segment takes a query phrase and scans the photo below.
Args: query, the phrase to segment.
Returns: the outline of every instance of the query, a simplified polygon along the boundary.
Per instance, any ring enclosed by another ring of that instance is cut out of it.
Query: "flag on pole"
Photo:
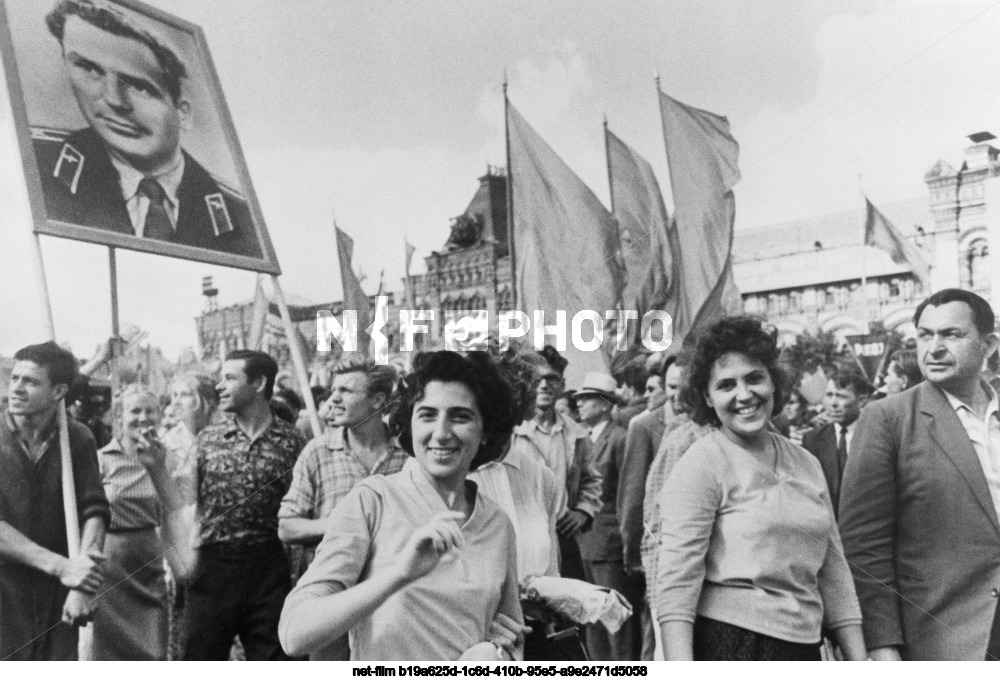
[[[262,351],[264,332],[269,309],[269,303],[264,292],[263,285],[263,274],[257,274],[255,297],[252,312],[251,325],[248,340],[247,347],[253,350]]]
[[[416,248],[412,245],[404,238],[405,256],[405,265],[406,285],[407,301],[408,305],[411,310],[416,309],[415,298],[415,294],[413,288],[413,283],[410,278],[410,268],[413,256],[415,252]]]
[[[679,103],[658,89],[662,122],[674,204],[675,234],[671,235],[674,259],[679,274],[675,279],[684,283],[675,288],[669,311],[673,308],[674,339],[678,346],[687,334],[722,316],[740,312],[741,302],[732,274],[731,252],[735,214],[735,201],[732,187],[741,179],[738,165],[739,145],[731,134],[726,117]]]
[[[674,226],[668,219],[660,188],[651,165],[639,154],[605,127],[609,178],[614,216],[618,221],[626,275],[622,303],[624,308],[637,310],[640,317],[650,310],[666,310],[671,288],[677,281],[667,230]],[[631,344],[637,344],[641,338],[637,324]]]
[[[895,263],[910,268],[916,278],[924,285],[925,289],[930,289],[930,265],[923,251],[913,243],[904,237],[902,233],[865,197],[866,205],[866,217],[864,245],[877,247],[887,252]]]
[[[603,316],[606,311],[620,309],[624,273],[620,261],[620,243],[615,219],[594,194],[508,102],[507,113],[510,173],[514,203],[513,236],[517,306],[524,312],[544,311],[545,325],[556,324],[558,310],[565,311],[567,327],[565,335],[569,337],[572,317],[581,310],[592,310]],[[565,380],[571,387],[581,382],[587,371],[609,371],[611,339],[605,335],[602,351],[581,351],[567,341],[565,356],[570,361]],[[585,341],[591,338],[588,323],[583,331]],[[537,325],[532,318],[532,329]]]
[[[339,263],[340,267],[343,292],[343,310],[357,310],[357,335],[359,351],[366,352],[368,343],[364,342],[362,335],[372,322],[372,312],[370,306],[370,300],[361,287],[360,283],[351,266],[353,255],[354,242],[351,237],[334,225],[336,234]],[[347,326],[342,316],[342,323]]]

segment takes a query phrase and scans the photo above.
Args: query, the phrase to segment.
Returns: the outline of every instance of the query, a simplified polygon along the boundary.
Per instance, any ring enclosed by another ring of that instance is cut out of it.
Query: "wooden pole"
[[[301,348],[298,342],[298,337],[292,322],[277,276],[270,275],[275,297],[285,329],[286,335],[296,374],[308,412],[311,425],[315,436],[319,436],[322,430],[316,406],[312,394]]]
[[[70,447],[65,399],[57,407],[57,418],[59,430],[62,492],[68,551],[71,558],[80,553],[80,528],[77,507],[77,500]],[[44,267],[39,236],[36,232],[33,237],[35,246],[33,250],[38,287],[43,299],[47,334],[50,340],[56,342],[54,320]]]
[[[509,257],[511,268],[511,282],[512,310],[518,309],[517,269],[515,245],[515,236],[513,170],[511,162],[509,122],[509,102],[507,92],[508,87],[507,78],[505,72],[503,86],[505,122],[505,142],[507,169],[506,183],[508,243]]]

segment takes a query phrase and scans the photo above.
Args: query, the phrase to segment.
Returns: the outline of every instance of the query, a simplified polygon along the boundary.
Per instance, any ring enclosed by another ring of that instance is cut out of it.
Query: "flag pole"
[[[504,71],[503,89],[505,124],[505,141],[507,172],[506,187],[507,209],[507,224],[509,256],[511,267],[511,287],[512,309],[518,309],[517,273],[514,226],[514,202],[513,171],[511,163],[509,123],[509,106],[507,73]]]
[[[311,390],[298,335],[292,323],[289,310],[276,275],[270,275],[273,289],[285,330],[289,348],[295,370],[305,404],[308,411],[309,420],[315,437],[320,435],[322,429],[314,399]]]
[[[866,247],[869,216],[870,212],[869,205],[869,200],[864,192],[862,182],[862,176],[859,171],[858,177],[859,185],[859,189],[865,203],[865,218],[862,224],[860,262],[861,260],[861,283],[862,303],[863,323],[865,333],[868,333],[870,328],[870,319],[868,303],[866,263]]]
[[[62,497],[67,540],[68,556],[72,558],[80,553],[80,532],[75,484],[70,447],[65,399],[60,401],[56,413],[59,431]],[[56,341],[52,308],[42,254],[39,235],[35,232],[33,253],[39,291],[42,297],[47,335],[52,342]]]
[[[605,111],[603,118],[604,139],[605,143],[606,168],[608,177],[609,195],[609,201],[612,214],[615,214],[613,177],[610,159],[610,155],[608,133],[608,119]]]

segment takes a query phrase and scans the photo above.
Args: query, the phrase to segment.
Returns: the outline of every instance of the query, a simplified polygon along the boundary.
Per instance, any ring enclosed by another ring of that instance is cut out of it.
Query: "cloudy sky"
[[[777,0],[749,3],[716,0],[608,1],[491,0],[395,2],[387,0],[151,0],[151,5],[203,27],[283,272],[282,287],[291,301],[340,299],[332,219],[355,238],[355,263],[368,277],[363,286],[373,293],[382,267],[390,290],[402,288],[404,233],[417,248],[418,263],[447,239],[449,219],[463,210],[488,164],[504,164],[501,84],[506,71],[511,101],[606,204],[608,195],[601,122],[606,113],[610,128],[653,163],[663,188],[669,187],[653,78],[659,72],[663,90],[683,102],[726,115],[741,146],[742,181],[737,187],[737,230],[860,206],[859,185],[878,203],[925,196],[923,173],[940,157],[959,164],[968,133],[1000,129],[998,107],[1000,8],[995,0],[885,1]],[[224,268],[118,251],[121,319],[141,327],[172,356],[196,342],[194,319],[202,309],[201,276],[214,275],[223,306],[251,298],[255,275]],[[0,87],[0,356],[44,335],[34,267],[30,219],[18,164],[9,100]],[[107,248],[41,237],[58,336],[87,356],[111,327]]]

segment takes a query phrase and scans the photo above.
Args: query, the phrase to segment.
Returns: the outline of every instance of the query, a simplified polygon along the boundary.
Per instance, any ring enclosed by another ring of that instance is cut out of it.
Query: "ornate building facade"
[[[862,245],[865,220],[865,208],[736,232],[733,252],[735,277],[747,312],[766,315],[779,329],[787,342],[803,331],[829,330],[840,336],[866,332],[869,323],[877,321],[905,335],[913,333],[912,317],[917,305],[930,291],[957,286],[975,291],[997,305],[1000,282],[998,267],[990,265],[989,244],[1000,241],[1000,151],[987,143],[993,136],[983,133],[969,136],[974,143],[965,150],[965,160],[958,171],[945,161],[936,162],[924,176],[929,191],[926,197],[876,207],[907,237],[923,250],[932,266],[928,291],[907,268],[895,264],[883,250]]]

